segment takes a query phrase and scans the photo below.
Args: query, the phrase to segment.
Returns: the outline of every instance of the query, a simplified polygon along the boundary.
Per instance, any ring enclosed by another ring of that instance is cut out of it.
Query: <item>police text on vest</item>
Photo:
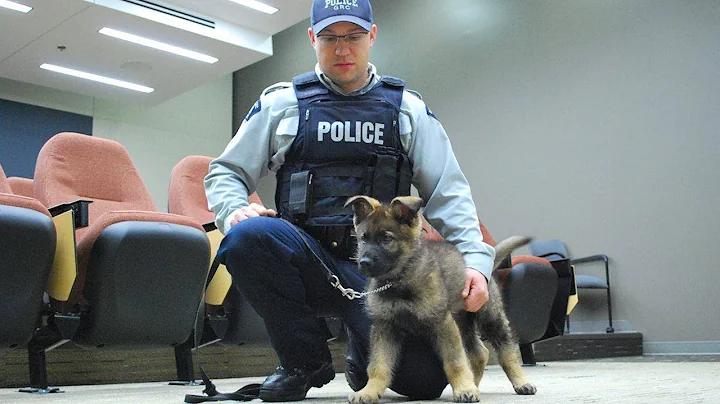
[[[384,145],[383,135],[384,123],[363,122],[355,121],[354,128],[354,132],[352,129],[353,124],[349,121],[342,122],[338,121],[333,122],[319,121],[317,130],[318,142],[324,142],[325,135],[329,134],[332,141],[337,142],[351,142]]]

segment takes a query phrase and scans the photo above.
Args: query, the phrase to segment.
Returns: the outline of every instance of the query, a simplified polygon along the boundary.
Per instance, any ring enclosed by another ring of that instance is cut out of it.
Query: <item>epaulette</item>
[[[263,95],[267,95],[275,91],[284,89],[292,87],[292,83],[286,82],[281,82],[283,83],[278,83],[274,85],[267,88],[263,93]]]

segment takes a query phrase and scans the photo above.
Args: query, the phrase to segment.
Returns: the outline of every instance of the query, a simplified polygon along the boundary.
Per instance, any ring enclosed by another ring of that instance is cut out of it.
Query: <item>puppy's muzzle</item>
[[[362,256],[357,260],[360,273],[366,276],[372,277],[376,277],[384,274],[388,272],[392,269],[392,266],[387,263],[383,260],[378,257],[368,254],[362,255]]]

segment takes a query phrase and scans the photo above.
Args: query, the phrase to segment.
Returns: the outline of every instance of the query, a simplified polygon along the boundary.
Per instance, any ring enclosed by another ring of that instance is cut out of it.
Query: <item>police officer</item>
[[[346,289],[363,290],[365,282],[353,260],[352,211],[343,206],[348,197],[364,193],[386,202],[399,195],[409,195],[411,182],[426,202],[424,213],[429,222],[463,253],[467,265],[464,295],[467,311],[477,311],[488,299],[487,285],[495,250],[483,242],[468,182],[459,167],[443,127],[417,94],[405,90],[403,80],[381,75],[367,59],[378,34],[369,0],[315,0],[312,5],[309,38],[318,60],[314,71],[294,77],[293,82],[275,84],[264,91],[221,156],[212,162],[205,183],[210,208],[216,213],[216,225],[226,235],[218,255],[233,276],[234,284],[263,319],[272,345],[280,360],[280,366],[263,383],[259,397],[265,401],[292,401],[304,399],[308,390],[328,383],[334,376],[325,330],[318,317],[331,314],[341,317],[347,328],[349,342],[345,373],[351,388],[357,391],[365,385],[370,325],[361,298],[349,299]],[[407,338],[391,389],[414,399],[437,399],[447,384],[441,364],[432,347],[423,341]],[[248,197],[268,170],[277,173],[276,211],[248,202]]]

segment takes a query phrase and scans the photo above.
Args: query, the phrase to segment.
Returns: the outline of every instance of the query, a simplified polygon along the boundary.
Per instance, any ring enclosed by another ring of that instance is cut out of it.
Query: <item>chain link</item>
[[[339,279],[336,275],[332,275],[330,285],[339,290],[343,296],[344,296],[349,300],[353,300],[357,298],[362,298],[368,295],[378,293],[388,289],[393,285],[389,282],[382,286],[374,290],[365,292],[358,292],[350,288],[346,288],[342,286]]]

